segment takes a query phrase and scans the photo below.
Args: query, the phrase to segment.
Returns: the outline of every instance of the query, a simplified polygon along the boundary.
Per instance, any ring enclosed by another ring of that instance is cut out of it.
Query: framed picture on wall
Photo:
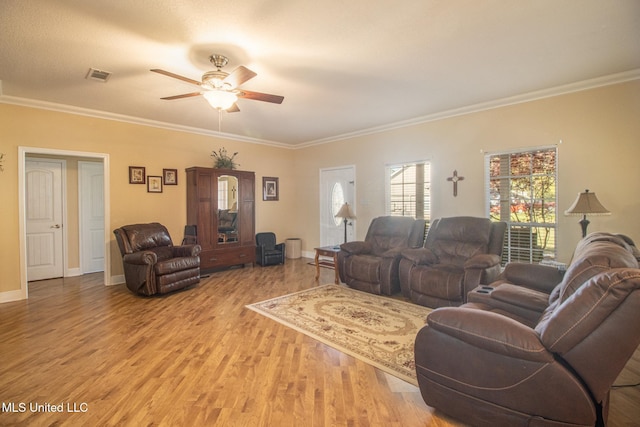
[[[147,179],[147,191],[151,193],[162,193],[162,177],[160,176],[148,176]]]
[[[177,179],[178,181],[177,174],[177,169],[163,169],[163,184],[166,185],[176,185],[178,184]]]
[[[263,200],[268,201],[279,201],[279,192],[278,177],[263,177],[262,182],[263,180]]]
[[[145,167],[135,166],[129,166],[129,183],[132,184],[145,184]]]

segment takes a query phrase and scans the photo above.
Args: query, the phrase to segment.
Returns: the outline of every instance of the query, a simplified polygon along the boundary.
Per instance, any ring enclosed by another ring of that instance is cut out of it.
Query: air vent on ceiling
[[[106,82],[110,77],[112,73],[111,72],[90,68],[86,76],[86,79],[94,80],[102,82]]]

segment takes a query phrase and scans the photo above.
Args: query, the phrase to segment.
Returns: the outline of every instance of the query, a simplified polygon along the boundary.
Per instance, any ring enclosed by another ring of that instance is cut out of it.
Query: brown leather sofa
[[[398,275],[398,263],[403,249],[419,247],[423,245],[425,225],[425,220],[417,220],[407,217],[384,216],[373,219],[369,227],[364,241],[348,242],[340,245],[340,251],[337,256],[338,271],[340,279],[350,287],[367,292],[382,295],[391,295],[400,291],[400,287]]]
[[[498,279],[489,286],[478,288],[468,294],[469,306],[504,314],[532,327],[537,323],[545,310],[559,298],[561,289],[565,294],[570,293],[591,277],[612,268],[620,268],[629,267],[630,258],[627,253],[638,259],[640,253],[632,240],[624,235],[601,232],[595,232],[582,239],[577,245],[566,273],[558,268],[541,264],[511,263],[507,265]],[[611,256],[617,252],[624,254],[624,256]],[[602,242],[614,243],[613,246]],[[619,246],[622,250],[614,246]]]
[[[486,218],[462,216],[434,220],[428,230],[424,247],[416,249],[409,249],[402,251],[402,257],[399,263],[399,278],[403,295],[419,305],[431,307],[458,306],[466,302],[466,294],[480,284],[488,284],[497,278],[501,269],[500,264],[506,226],[505,222],[493,222]]]
[[[522,313],[520,305],[526,298],[526,293],[511,301],[513,308],[504,299],[495,304],[490,301],[496,297],[479,291],[495,289],[508,283],[503,278],[494,285],[474,290],[483,301],[475,300],[470,293],[470,302],[459,307],[438,308],[427,317],[427,325],[420,330],[415,340],[415,360],[419,386],[426,403],[445,413],[477,426],[592,426],[606,424],[610,387],[640,343],[640,271],[633,247],[614,235],[597,234],[588,236],[579,243],[566,274],[550,292],[548,302],[536,320]],[[539,275],[537,267],[531,266],[534,276],[527,276],[520,271],[519,280],[526,276],[526,288],[546,293],[555,277],[553,273]],[[550,283],[534,285],[537,280]]]
[[[166,227],[158,223],[126,225],[113,231],[123,258],[126,285],[134,293],[147,296],[172,292],[198,283],[200,279],[200,261],[199,256],[201,249],[199,244],[178,246],[174,246]]]

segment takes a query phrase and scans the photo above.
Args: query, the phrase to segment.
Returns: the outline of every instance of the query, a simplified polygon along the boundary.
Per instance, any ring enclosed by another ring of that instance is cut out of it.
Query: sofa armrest
[[[424,248],[417,248],[413,249],[406,249],[402,250],[402,257],[410,261],[415,265],[426,265],[435,264],[439,261],[437,257],[430,249]]]
[[[390,258],[388,259],[398,258],[402,255],[402,251],[407,249],[405,248],[392,248],[379,255],[383,258]]]
[[[550,294],[555,287],[563,280],[564,273],[555,267],[538,264],[516,263],[508,263],[502,274],[502,278],[511,283],[537,290]]]
[[[480,269],[485,269],[500,264],[500,256],[493,254],[478,254],[468,259],[464,264],[464,268],[467,269],[475,268]]]
[[[157,263],[157,254],[151,251],[141,251],[123,255],[123,262],[125,263],[139,265],[153,265]]]
[[[544,363],[550,363],[554,361],[553,355],[545,348],[535,330],[505,316],[492,312],[462,307],[443,307],[435,310],[427,316],[427,322],[429,327],[452,338],[464,342],[468,345],[512,358]]]
[[[351,255],[356,254],[362,254],[371,253],[373,248],[369,242],[363,241],[354,241],[350,242],[344,243],[340,245],[340,249],[345,252]]]
[[[549,295],[544,292],[508,283],[502,283],[494,288],[490,294],[491,298],[510,305],[541,313],[549,306]]]
[[[193,245],[172,246],[172,253],[174,257],[185,257],[198,256],[201,251],[201,246],[198,244],[191,244]]]

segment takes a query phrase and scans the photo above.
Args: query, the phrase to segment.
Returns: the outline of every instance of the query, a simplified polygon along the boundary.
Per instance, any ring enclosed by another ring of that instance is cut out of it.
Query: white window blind
[[[557,219],[556,212],[557,198],[557,147],[521,151],[485,154],[485,187],[487,202],[488,216],[494,221],[502,221],[507,223],[507,232],[503,254],[503,263],[512,261],[539,262],[544,256],[556,258],[556,237]]]
[[[422,161],[421,162],[387,165],[385,169],[386,173],[386,214],[393,216],[405,216],[429,221],[430,217],[430,163]]]

